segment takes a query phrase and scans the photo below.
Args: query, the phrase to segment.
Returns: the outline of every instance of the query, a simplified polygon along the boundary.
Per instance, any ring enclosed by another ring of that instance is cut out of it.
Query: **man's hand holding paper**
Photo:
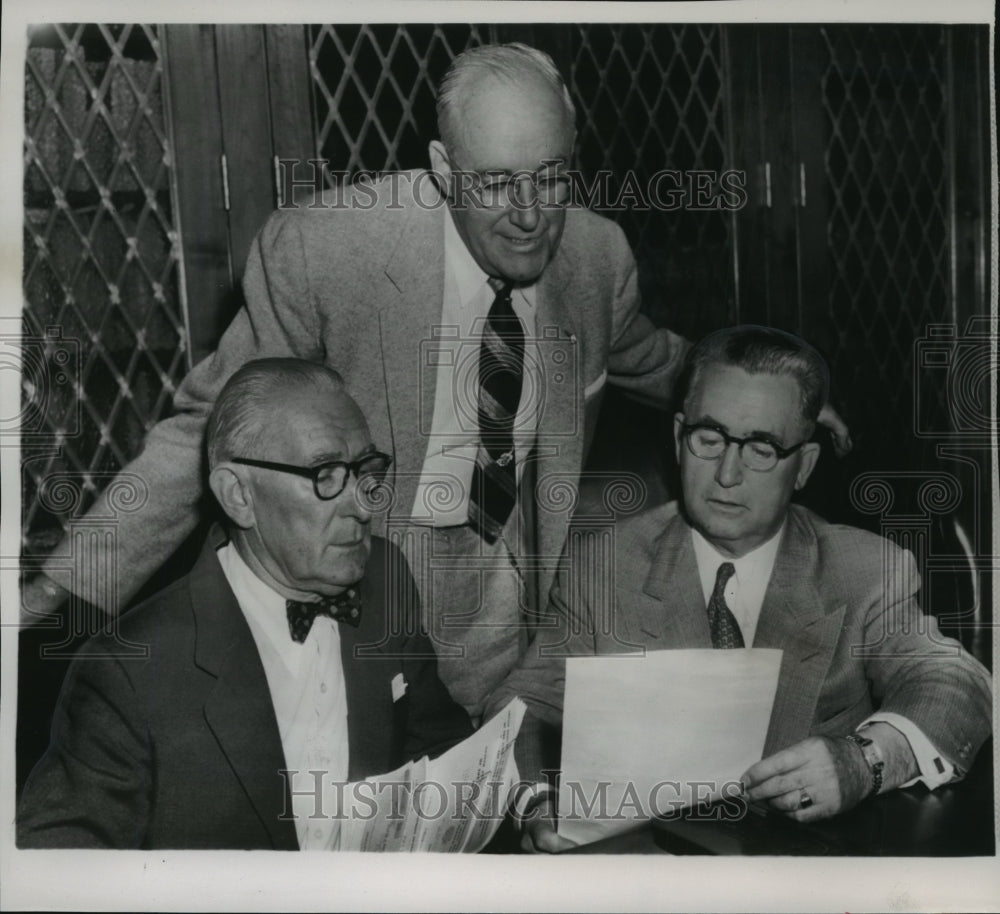
[[[873,792],[883,792],[912,780],[920,771],[907,738],[893,726],[884,722],[876,722],[861,729],[865,737],[878,745],[878,755],[882,763],[876,785],[864,752],[852,738],[811,737],[766,758],[751,767],[742,777],[749,801],[761,803],[800,822],[814,821],[851,809]]]

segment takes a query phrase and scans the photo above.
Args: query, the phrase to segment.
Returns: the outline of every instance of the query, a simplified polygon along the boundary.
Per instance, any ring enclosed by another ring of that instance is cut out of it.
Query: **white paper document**
[[[510,789],[519,781],[513,750],[526,707],[520,699],[513,699],[503,710],[471,736],[435,760],[425,758],[407,764],[393,772],[345,785],[341,807],[340,851],[385,851],[478,852],[490,841],[505,816]]]
[[[667,814],[690,806],[738,795],[738,777],[762,756],[779,674],[782,651],[769,649],[693,649],[567,659],[559,812],[559,833],[581,845],[631,829],[654,816]]]

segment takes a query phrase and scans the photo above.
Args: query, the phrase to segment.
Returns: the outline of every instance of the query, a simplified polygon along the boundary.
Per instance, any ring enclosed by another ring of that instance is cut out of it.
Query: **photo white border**
[[[656,856],[581,856],[557,858],[333,855],[324,860],[314,855],[270,852],[165,852],[19,851],[13,847],[14,795],[14,721],[17,678],[16,617],[18,602],[16,559],[0,559],[0,603],[3,612],[0,722],[0,909],[65,910],[533,910],[848,911],[879,910],[990,911],[1000,909],[1000,869],[995,858],[715,858]],[[664,21],[733,22],[895,22],[990,23],[990,73],[994,72],[993,4],[984,0],[896,3],[850,0],[810,5],[772,2],[635,3],[389,2],[382,0],[282,3],[247,0],[224,10],[202,2],[137,3],[112,0],[93,2],[8,0],[4,3],[0,59],[0,186],[6,206],[0,210],[0,319],[18,315],[21,307],[21,201],[25,25],[45,21],[92,22],[449,22]],[[17,448],[0,448],[3,518],[0,530],[0,556],[17,556],[20,542],[20,498]],[[993,203],[990,258],[993,328],[997,318],[997,150],[995,85],[990,86]],[[0,416],[17,415],[20,391],[11,371],[0,371]],[[1000,543],[996,451],[993,456],[993,544]],[[998,657],[998,628],[994,628],[994,658]],[[995,421],[997,392],[994,384],[992,412]],[[993,618],[1000,619],[995,591]]]

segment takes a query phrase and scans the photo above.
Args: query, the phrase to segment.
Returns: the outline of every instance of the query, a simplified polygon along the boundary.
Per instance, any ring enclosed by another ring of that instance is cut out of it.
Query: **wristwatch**
[[[555,792],[551,786],[542,783],[531,785],[523,785],[511,807],[512,816],[515,824],[519,830],[536,817],[536,812],[550,797],[555,798]]]
[[[878,794],[882,787],[885,762],[880,749],[873,740],[856,732],[843,737],[848,741],[852,742],[860,748],[864,759],[872,774],[872,786],[868,796],[872,796]]]

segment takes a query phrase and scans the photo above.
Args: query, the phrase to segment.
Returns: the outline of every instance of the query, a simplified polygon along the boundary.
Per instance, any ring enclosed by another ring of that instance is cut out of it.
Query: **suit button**
[[[320,690],[323,694],[327,692],[327,686],[325,682],[320,683]]]

